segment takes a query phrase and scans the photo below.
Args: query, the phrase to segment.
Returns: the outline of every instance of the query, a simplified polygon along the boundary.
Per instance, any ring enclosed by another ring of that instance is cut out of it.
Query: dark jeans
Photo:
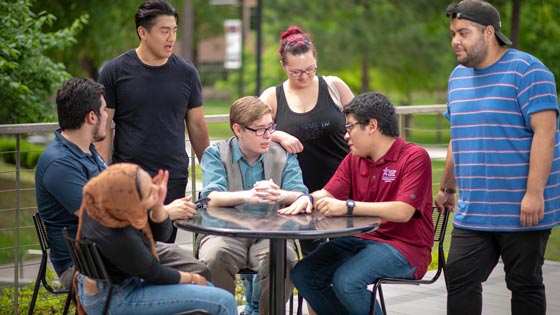
[[[319,247],[320,244],[325,242],[327,240],[325,239],[300,239],[299,241],[300,247],[301,253],[302,251],[302,256],[305,257],[309,255],[312,251]]]
[[[533,315],[546,314],[546,303],[545,288],[543,283],[542,270],[546,245],[550,234],[550,230],[519,232],[483,232],[454,228],[452,232],[451,245],[446,270],[448,284],[447,315],[454,315],[462,314],[469,315],[482,314],[482,282],[486,281],[501,257],[504,264],[505,277],[507,288],[512,292],[511,305],[511,314],[529,314]]]
[[[168,181],[168,188],[166,198],[163,203],[166,205],[177,199],[185,197],[185,192],[187,184],[187,180],[183,181]],[[166,242],[169,243],[174,243],[176,238],[177,232],[177,228],[173,225],[173,231],[170,237]]]
[[[391,277],[409,279],[413,279],[416,267],[410,267],[409,263],[405,257],[393,247],[387,244],[355,237],[340,237],[322,244],[317,249],[297,263],[291,271],[292,281],[302,295],[319,315],[369,315],[373,295],[366,287],[381,277]],[[379,303],[375,302],[375,314],[382,314]]]

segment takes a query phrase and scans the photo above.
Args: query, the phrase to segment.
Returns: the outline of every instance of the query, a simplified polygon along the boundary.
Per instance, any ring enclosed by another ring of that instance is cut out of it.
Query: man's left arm
[[[188,133],[189,139],[199,162],[201,161],[204,151],[210,144],[209,140],[208,129],[204,115],[203,106],[199,106],[194,108],[190,108],[187,112],[185,119],[187,129]]]
[[[404,223],[409,221],[415,214],[417,210],[422,212],[425,208],[424,206],[432,194],[431,167],[431,161],[427,151],[418,147],[415,151],[407,154],[406,159],[406,165],[400,172],[398,184],[398,195],[393,199],[373,202],[365,201],[356,201],[353,210],[353,215],[360,216],[377,216],[387,221]],[[348,209],[346,200],[339,200],[332,198],[324,198],[316,202],[315,208],[319,211],[327,216],[337,216],[346,215]]]
[[[531,114],[531,127],[534,133],[530,152],[529,171],[527,181],[527,190],[521,202],[521,206],[520,221],[523,226],[532,226],[537,224],[544,216],[544,189],[550,173],[554,152],[554,142],[557,125],[557,112],[554,110],[545,110]]]

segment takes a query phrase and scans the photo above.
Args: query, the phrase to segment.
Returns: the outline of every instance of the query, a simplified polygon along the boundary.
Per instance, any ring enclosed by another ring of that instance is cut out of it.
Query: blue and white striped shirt
[[[512,231],[549,229],[560,224],[560,152],[558,127],[556,131],[554,157],[551,172],[548,178],[544,194],[545,204],[545,217],[536,225],[531,228],[520,226],[520,203],[525,193],[529,167],[529,158],[533,135],[531,127],[531,114],[545,110],[554,110],[558,113],[558,102],[554,76],[546,66],[535,57],[514,49],[509,49],[500,60],[490,67],[483,69],[467,68],[461,65],[457,66],[450,75],[448,90],[448,105],[446,116],[450,121],[452,150],[455,164],[455,174],[459,191],[458,207],[454,222],[457,227],[474,230]]]

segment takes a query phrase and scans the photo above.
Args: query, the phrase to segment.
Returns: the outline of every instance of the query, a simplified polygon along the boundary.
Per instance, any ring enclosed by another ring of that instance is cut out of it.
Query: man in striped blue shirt
[[[507,46],[512,42],[502,33],[499,13],[491,4],[477,0],[465,0],[447,7],[447,14],[451,19],[450,28],[453,48],[459,64],[451,73],[448,86],[448,106],[446,114],[451,126],[451,136],[444,173],[436,200],[438,208],[457,206],[447,267],[448,287],[447,314],[482,314],[482,285],[501,257],[505,267],[507,287],[512,291],[511,308],[512,314],[546,314],[546,300],[542,274],[545,248],[552,228],[560,224],[560,155],[558,125],[558,105],[555,79],[550,70],[535,57]],[[460,193],[456,204],[455,189]]]

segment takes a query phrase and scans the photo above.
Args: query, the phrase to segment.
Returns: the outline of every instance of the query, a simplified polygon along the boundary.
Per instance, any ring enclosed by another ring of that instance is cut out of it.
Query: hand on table
[[[331,216],[339,216],[346,215],[347,209],[346,202],[330,197],[326,197],[319,200],[315,203],[316,210],[328,217]]]
[[[281,194],[280,187],[271,180],[265,180],[257,181],[254,185],[252,189],[248,191],[248,196],[245,201],[250,204],[272,204],[276,203],[280,201]]]
[[[313,208],[313,204],[308,196],[302,196],[298,198],[289,206],[278,210],[278,213],[286,215],[294,215],[296,214],[305,212],[306,213],[311,213]]]

